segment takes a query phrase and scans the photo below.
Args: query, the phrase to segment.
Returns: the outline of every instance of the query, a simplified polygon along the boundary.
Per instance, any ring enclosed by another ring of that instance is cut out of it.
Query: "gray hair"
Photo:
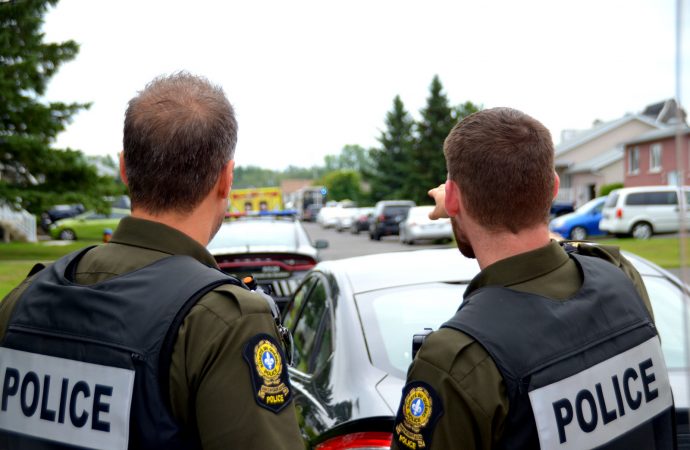
[[[133,207],[140,207],[151,213],[170,211],[188,213],[202,201],[216,183],[225,164],[233,158],[237,139],[237,124],[233,110],[221,87],[211,84],[207,79],[183,72],[158,77],[152,81],[129,102],[124,123],[123,150],[129,189]]]

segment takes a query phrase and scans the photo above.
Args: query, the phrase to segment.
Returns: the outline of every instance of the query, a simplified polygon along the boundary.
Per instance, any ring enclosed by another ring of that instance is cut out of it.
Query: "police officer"
[[[121,175],[130,190],[133,214],[121,221],[108,244],[75,253],[30,276],[0,304],[0,448],[114,448],[294,449],[303,447],[292,401],[293,393],[287,374],[286,354],[267,300],[221,272],[205,247],[218,230],[228,206],[227,199],[232,182],[237,129],[234,112],[221,88],[187,72],[156,79],[129,102],[125,117]]]
[[[475,113],[457,124],[443,144],[449,174],[446,183],[429,192],[437,204],[431,218],[450,216],[458,246],[463,255],[477,259],[482,270],[469,284],[458,312],[438,330],[427,337],[409,370],[394,428],[392,449],[595,448],[673,448],[673,400],[648,297],[639,275],[615,248],[590,245],[562,245],[550,239],[547,223],[550,206],[560,183],[554,171],[554,150],[549,131],[536,120],[514,109],[496,108]]]

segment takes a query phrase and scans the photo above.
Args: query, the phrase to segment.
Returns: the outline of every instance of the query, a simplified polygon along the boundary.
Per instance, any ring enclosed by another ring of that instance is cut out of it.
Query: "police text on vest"
[[[0,429],[68,444],[94,448],[127,449],[129,429],[129,417],[135,372],[129,370],[87,363],[4,348],[0,348]]]
[[[650,420],[663,411],[672,406],[672,396],[666,368],[658,338],[655,337],[635,347],[567,378],[530,392],[529,396],[538,430],[541,448],[546,449],[590,448],[599,446]]]

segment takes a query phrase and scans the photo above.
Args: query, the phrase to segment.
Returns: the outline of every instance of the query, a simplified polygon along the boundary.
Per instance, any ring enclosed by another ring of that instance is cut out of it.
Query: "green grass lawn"
[[[58,241],[50,241],[35,243],[29,243],[13,242],[6,244],[0,242],[0,300],[24,279],[29,271],[36,263],[40,262],[44,263],[54,261],[62,256],[87,246],[92,245],[99,244],[99,241],[80,241],[82,240],[64,245],[57,244]]]
[[[87,246],[99,244],[99,241],[80,241],[58,246],[55,241],[32,243],[24,243],[14,242],[7,244],[0,243],[0,300],[23,280],[33,265],[38,262],[51,262],[64,255]],[[690,265],[687,260],[683,265],[680,260],[680,238],[655,237],[649,240],[636,240],[631,238],[598,240],[598,243],[618,246],[622,249],[643,257],[665,268],[675,268]],[[690,259],[690,239],[685,239],[686,255]]]
[[[599,240],[595,242],[607,245],[614,245],[619,247],[623,250],[633,253],[649,260],[665,268],[676,268],[690,265],[690,261],[681,262],[680,257],[680,238],[655,237],[648,240],[638,240],[631,238],[613,239]],[[685,254],[686,258],[690,258],[690,239],[685,239]]]

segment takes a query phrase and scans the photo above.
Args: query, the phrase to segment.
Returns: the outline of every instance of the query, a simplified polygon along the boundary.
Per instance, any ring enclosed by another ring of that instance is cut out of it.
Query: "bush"
[[[599,196],[603,196],[607,195],[612,191],[616,189],[619,189],[624,187],[623,183],[610,183],[612,184],[602,185],[599,191]]]

